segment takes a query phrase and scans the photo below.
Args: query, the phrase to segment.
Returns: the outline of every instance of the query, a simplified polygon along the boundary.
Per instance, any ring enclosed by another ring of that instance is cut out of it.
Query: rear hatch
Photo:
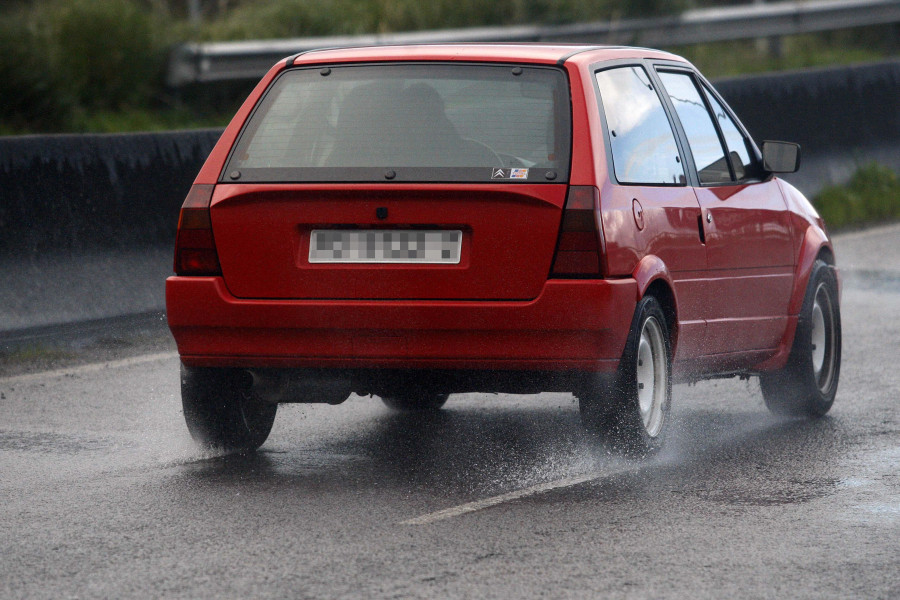
[[[225,282],[231,293],[240,298],[317,299],[532,299],[540,293],[551,266],[566,190],[566,185],[463,186],[352,186],[348,189],[318,186],[259,186],[218,185],[210,213]],[[352,256],[334,256],[310,260],[312,232],[402,233],[391,240],[402,251],[412,246],[411,254],[416,255],[416,241],[427,232],[443,232],[449,244],[447,262],[412,262],[423,258],[395,258],[396,262],[346,262],[340,260],[365,260],[365,251]],[[402,244],[403,233],[411,243]],[[454,232],[461,232],[457,245]]]
[[[551,267],[567,188],[571,134],[568,83],[562,69],[534,65],[405,63],[320,66],[288,70],[273,82],[240,135],[214,193],[210,214],[225,283],[236,297],[267,299],[430,299],[434,300],[533,299],[540,293]]]

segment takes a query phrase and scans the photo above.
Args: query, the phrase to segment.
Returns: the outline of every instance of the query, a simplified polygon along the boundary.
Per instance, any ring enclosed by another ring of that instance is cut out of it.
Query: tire
[[[249,375],[241,369],[193,368],[182,365],[181,374],[182,402],[186,424],[193,439],[200,445],[231,451],[251,451],[260,447],[266,440],[271,430],[277,410],[277,404],[264,402],[251,393]]]
[[[388,407],[393,410],[405,412],[423,412],[436,411],[442,408],[448,399],[450,394],[434,394],[424,398],[404,396],[399,396],[381,397],[383,403]]]
[[[807,417],[819,417],[825,415],[833,404],[839,381],[841,354],[841,325],[837,281],[833,267],[818,259],[813,267],[799,318],[793,345],[785,367],[777,371],[760,373],[760,385],[766,405],[771,412],[784,416]]]
[[[665,317],[659,302],[652,296],[646,296],[637,305],[619,367],[615,375],[594,378],[588,388],[579,395],[579,406],[583,423],[588,429],[600,435],[610,446],[627,454],[648,455],[657,452],[662,446],[671,403],[671,343]]]

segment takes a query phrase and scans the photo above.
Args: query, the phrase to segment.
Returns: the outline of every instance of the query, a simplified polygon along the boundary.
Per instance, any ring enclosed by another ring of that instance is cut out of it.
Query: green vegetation
[[[628,16],[646,16],[676,12],[686,7],[686,0],[434,0],[426,2],[418,0],[244,0],[231,9],[218,15],[203,26],[199,32],[204,39],[253,39],[390,32],[493,25],[509,25],[531,23],[562,23]]]
[[[6,0],[0,13],[0,134],[51,132],[99,132],[223,126],[248,90],[240,85],[213,91],[194,89],[180,94],[163,86],[167,54],[174,45],[189,41],[209,41],[392,32],[409,30],[540,23],[548,24],[649,16],[677,12],[687,7],[735,3],[726,0],[431,0],[162,0]],[[877,59],[893,52],[887,27],[784,38],[782,58],[774,58],[752,41],[674,48],[712,77],[750,72]]]
[[[785,36],[772,44],[780,44],[780,50],[769,47],[768,40],[746,40],[678,47],[669,50],[693,62],[709,79],[756,73],[877,61],[890,55],[891,26],[881,26],[805,35]]]
[[[0,352],[0,373],[7,367],[23,363],[38,362],[46,364],[73,358],[74,355],[70,352],[57,347],[38,345],[33,345],[7,352]]]
[[[5,100],[0,115],[4,130],[49,131],[86,129],[87,115],[99,111],[127,111],[133,108],[154,106],[159,97],[168,45],[176,40],[166,35],[164,24],[152,13],[131,0],[47,0],[27,8],[20,7],[4,14],[0,26],[0,96]]]
[[[834,229],[857,225],[875,224],[900,218],[900,177],[891,169],[873,162],[858,169],[847,184],[827,187],[812,202],[830,228]]]

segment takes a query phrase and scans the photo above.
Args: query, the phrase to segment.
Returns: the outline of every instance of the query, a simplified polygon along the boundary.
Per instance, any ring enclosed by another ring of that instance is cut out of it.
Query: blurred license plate
[[[403,263],[456,264],[460,262],[462,234],[461,230],[312,230],[309,254],[309,263]]]

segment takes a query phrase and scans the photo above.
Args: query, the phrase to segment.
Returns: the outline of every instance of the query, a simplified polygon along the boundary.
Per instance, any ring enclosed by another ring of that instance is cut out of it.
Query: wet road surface
[[[673,428],[664,452],[643,463],[611,455],[580,429],[575,398],[562,393],[530,396],[458,395],[434,418],[417,418],[390,413],[377,399],[353,397],[341,406],[281,405],[272,435],[259,453],[247,457],[202,454],[190,442],[180,414],[177,358],[169,351],[0,379],[0,598],[186,597],[193,598],[549,597],[716,598],[727,597],[900,598],[900,280],[889,265],[875,275],[849,262],[843,294],[844,358],[837,401],[828,417],[814,421],[780,419],[767,414],[755,381],[724,380],[674,388]]]

